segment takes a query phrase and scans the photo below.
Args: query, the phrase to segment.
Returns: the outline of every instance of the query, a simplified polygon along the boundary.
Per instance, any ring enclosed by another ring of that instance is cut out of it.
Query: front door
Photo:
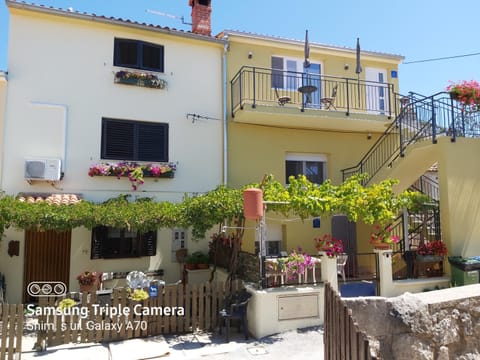
[[[25,233],[25,252],[24,275],[24,302],[36,302],[36,299],[31,297],[26,291],[27,287],[31,282],[40,281],[61,281],[69,288],[71,232],[72,231],[58,232],[52,230],[46,231],[31,231],[27,230]]]
[[[388,90],[388,85],[386,82],[387,74],[385,69],[377,68],[365,67],[366,92],[367,112],[373,114],[379,114],[383,115],[389,113]]]
[[[332,236],[337,239],[342,239],[344,247],[344,252],[348,254],[348,259],[344,269],[347,277],[353,277],[357,276],[357,261],[356,257],[357,251],[356,226],[356,223],[349,221],[345,215],[334,215],[331,220]]]

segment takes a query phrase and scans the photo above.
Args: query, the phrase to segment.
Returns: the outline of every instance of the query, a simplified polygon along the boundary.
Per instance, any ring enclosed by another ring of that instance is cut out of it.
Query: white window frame
[[[172,236],[171,257],[171,261],[173,262],[177,262],[177,258],[176,254],[177,250],[184,248],[187,249],[187,242],[188,234],[187,229],[181,228],[174,228],[172,231]]]
[[[266,256],[279,256],[283,249],[283,231],[282,224],[278,223],[267,223],[266,230],[266,237],[265,241],[266,251]],[[278,253],[269,253],[269,243],[278,243]],[[255,243],[256,251],[260,249],[259,244],[259,239],[257,239]]]
[[[297,90],[302,85],[303,78],[302,76],[304,72],[304,64],[303,66],[304,59],[292,57],[286,57],[282,55],[272,55],[272,57],[281,58],[283,61],[284,81],[283,82],[284,86],[282,90]],[[315,76],[320,76],[321,78],[323,66],[323,62],[312,62],[312,64],[318,64],[320,68],[320,74],[315,74]],[[288,72],[290,71],[296,73],[296,79],[291,79],[293,78],[288,77]],[[289,68],[289,64],[291,66],[294,61],[295,63],[295,68]]]
[[[306,162],[322,162],[323,177],[322,182],[328,178],[327,171],[327,156],[324,154],[302,153],[287,153],[285,157],[285,167],[287,161],[299,161],[303,162],[303,175],[305,171]],[[286,178],[284,183],[288,183],[288,179]],[[285,171],[286,174],[286,168]]]

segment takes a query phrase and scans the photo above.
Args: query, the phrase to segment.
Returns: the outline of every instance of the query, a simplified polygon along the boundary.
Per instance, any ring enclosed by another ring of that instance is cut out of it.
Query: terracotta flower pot
[[[376,243],[378,244],[374,244],[374,248],[378,250],[389,250],[391,248],[390,244],[386,243]]]
[[[80,292],[94,292],[98,290],[98,285],[95,281],[95,283],[89,284],[80,284]]]
[[[190,270],[195,270],[197,268],[197,264],[189,263],[187,263],[184,265],[185,269]]]

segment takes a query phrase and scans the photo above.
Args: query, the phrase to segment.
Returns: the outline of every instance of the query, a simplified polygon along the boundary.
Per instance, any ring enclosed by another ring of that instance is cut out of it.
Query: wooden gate
[[[24,277],[24,303],[37,301],[37,299],[30,297],[26,291],[27,286],[32,282],[37,281],[61,281],[69,288],[70,260],[71,236],[71,231],[57,232],[52,230],[46,231],[35,231],[27,230],[25,233],[25,254]]]
[[[367,335],[361,331],[352,315],[352,311],[347,306],[336,291],[329,283],[325,283],[325,297],[324,320],[324,358],[330,360],[373,360],[378,359],[370,353],[370,344]]]
[[[21,347],[23,331],[23,324],[24,308],[22,304],[18,305],[1,304],[0,309],[0,360],[9,359],[7,360],[20,359],[21,353]]]

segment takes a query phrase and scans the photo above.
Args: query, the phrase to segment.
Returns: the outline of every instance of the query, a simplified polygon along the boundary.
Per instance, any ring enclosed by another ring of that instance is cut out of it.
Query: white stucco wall
[[[0,71],[0,170],[1,172],[1,165],[3,150],[3,133],[5,118],[4,120],[6,108],[5,110],[6,105],[7,89],[7,75],[4,71]],[[0,177],[1,177],[1,173],[0,172]]]
[[[185,193],[201,193],[212,189],[222,183],[223,139],[222,61],[223,43],[211,39],[203,40],[189,36],[174,35],[157,31],[103,23],[99,21],[47,14],[11,8],[8,57],[9,71],[8,100],[5,115],[4,153],[1,178],[3,191],[13,196],[20,192],[71,193],[81,194],[85,200],[98,202],[127,193],[134,197],[151,197],[158,201],[180,201]],[[102,117],[165,123],[169,123],[169,161],[178,163],[174,179],[147,179],[137,192],[133,192],[129,181],[125,178],[118,180],[113,177],[88,177],[88,168],[100,160]],[[166,282],[173,282],[181,278],[179,264],[171,262],[172,229],[159,229],[156,256],[131,259],[109,260],[90,260],[91,233],[88,229],[79,228],[72,231],[70,275],[70,290],[77,290],[76,275],[84,270],[107,271],[151,270],[164,269]],[[140,40],[162,45],[165,49],[165,72],[157,75],[168,82],[167,89],[153,89],[114,83],[114,73],[122,68],[113,66],[114,37]],[[8,241],[0,243],[0,272],[6,273],[8,301],[15,303],[20,302],[23,294],[24,240],[23,232],[7,230],[4,239],[20,240],[20,256],[9,257],[7,253]],[[61,158],[63,164],[64,178],[53,185],[45,182],[28,183],[24,179],[24,159],[31,157]],[[208,250],[208,235],[205,241],[194,243],[188,238],[189,251]],[[187,113],[194,113],[212,119],[192,121],[186,117]],[[2,112],[2,85],[0,81],[0,117]]]
[[[100,160],[101,128],[102,117],[169,123],[169,160],[179,164],[174,180],[146,181],[141,190],[159,199],[180,199],[184,192],[200,192],[212,189],[222,181],[222,85],[221,74],[223,45],[123,27],[37,14],[33,17],[17,10],[11,10],[9,49],[9,99],[6,116],[5,167],[10,170],[3,177],[4,190],[13,194],[22,191],[52,191],[49,184],[28,185],[23,179],[24,157],[62,157],[65,143],[65,177],[59,186],[63,192],[79,192],[90,200],[103,200],[121,192],[131,191],[129,182],[125,180],[117,181],[110,178],[90,178],[87,174],[89,166]],[[152,89],[113,83],[114,72],[122,68],[113,67],[113,46],[115,37],[141,40],[165,46],[165,73],[158,76],[168,81],[168,89]],[[192,121],[185,117],[188,112],[219,119]]]

